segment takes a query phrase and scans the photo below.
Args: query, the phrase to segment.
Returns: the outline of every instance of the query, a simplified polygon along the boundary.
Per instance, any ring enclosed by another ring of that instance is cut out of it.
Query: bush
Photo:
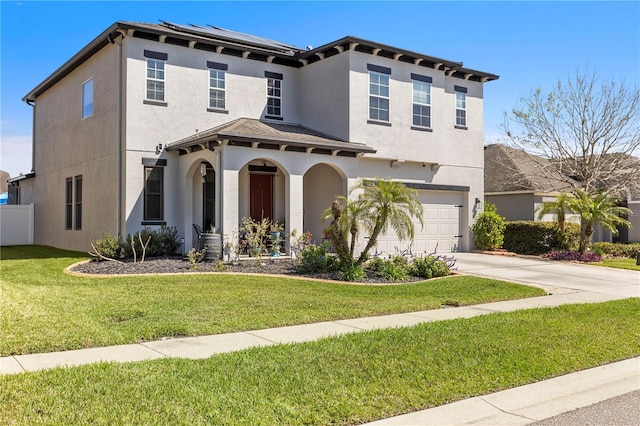
[[[336,258],[328,253],[329,246],[326,242],[321,245],[310,244],[302,250],[300,264],[298,268],[301,273],[321,273],[332,272],[337,269],[337,262]]]
[[[626,244],[622,243],[600,242],[596,242],[592,244],[592,248],[595,252],[604,254],[609,255],[615,257],[619,257],[636,258],[638,252],[640,252],[640,243],[632,243]]]
[[[427,279],[444,276],[447,276],[451,274],[450,268],[447,266],[446,262],[433,256],[426,256],[428,257],[415,258],[411,264],[410,273],[416,276]]]
[[[578,251],[563,250],[561,251],[553,251],[546,253],[542,255],[543,258],[547,258],[553,260],[571,261],[590,262],[601,262],[601,257],[593,252],[589,252],[581,253]]]
[[[367,276],[362,266],[357,264],[349,264],[351,265],[346,265],[341,268],[338,274],[339,279],[343,281],[358,281],[362,280]]]
[[[472,227],[472,229],[477,247],[482,250],[494,250],[502,247],[504,236],[505,223],[504,218],[497,213],[495,206],[487,202],[485,206],[485,211],[479,215]]]
[[[95,248],[96,254],[112,259],[118,259],[124,256],[123,246],[123,242],[118,238],[114,236],[102,232],[101,235],[102,238],[92,242],[93,247]],[[99,256],[95,256],[93,253],[89,253],[97,260],[102,260]]]
[[[149,257],[173,255],[177,253],[180,247],[180,243],[178,240],[178,230],[174,227],[169,227],[163,226],[158,230],[153,230],[146,227],[133,235],[133,241],[136,252],[138,256],[142,256],[142,246],[139,240],[142,240],[142,244],[148,244],[146,251],[146,256]],[[128,235],[125,247],[125,253],[128,258],[133,257],[133,251],[131,245],[132,235]]]
[[[402,256],[395,256],[387,260],[380,259],[380,262],[376,262],[375,269],[378,275],[386,280],[395,282],[404,281],[409,277],[409,268],[407,259]]]
[[[552,222],[528,221],[514,221],[510,222],[506,222],[503,247],[509,251],[520,254],[535,255],[548,252],[552,250],[562,250],[565,243],[570,250],[577,250],[579,244],[580,232],[580,226],[575,223],[565,223],[564,235],[559,235],[557,224]]]

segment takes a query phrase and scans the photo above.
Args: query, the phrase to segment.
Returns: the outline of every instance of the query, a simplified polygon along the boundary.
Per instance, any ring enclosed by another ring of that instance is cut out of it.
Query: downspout
[[[31,173],[35,172],[35,158],[36,124],[36,107],[35,102],[36,101],[27,99],[26,101],[27,105],[31,106],[33,108],[32,117],[32,162]]]
[[[117,91],[118,95],[117,104],[117,156],[117,205],[117,236],[122,238],[122,227],[123,223],[122,216],[122,195],[123,191],[122,164],[122,135],[123,131],[122,106],[122,91],[123,87],[122,80],[122,44],[115,41],[110,34],[107,36],[109,43],[117,45],[117,54],[118,58],[117,73],[118,84]],[[121,32],[119,32],[124,39],[125,35]]]

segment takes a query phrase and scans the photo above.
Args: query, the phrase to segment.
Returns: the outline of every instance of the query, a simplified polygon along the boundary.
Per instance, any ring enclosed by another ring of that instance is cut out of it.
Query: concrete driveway
[[[603,294],[617,298],[640,297],[640,272],[575,263],[551,261],[526,257],[516,257],[480,254],[474,253],[456,253],[456,265],[460,273],[499,279],[538,286],[553,294],[563,294],[581,291]]]

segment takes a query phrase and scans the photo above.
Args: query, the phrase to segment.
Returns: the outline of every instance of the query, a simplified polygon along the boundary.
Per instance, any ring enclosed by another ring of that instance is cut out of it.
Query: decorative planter
[[[222,258],[222,240],[220,234],[204,233],[201,236],[201,242],[202,246],[206,248],[204,260],[207,261],[216,261]]]

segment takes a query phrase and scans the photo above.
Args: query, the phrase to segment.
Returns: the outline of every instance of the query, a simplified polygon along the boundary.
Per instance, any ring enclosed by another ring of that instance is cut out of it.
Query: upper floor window
[[[419,127],[430,128],[431,126],[431,86],[432,78],[415,74],[411,74],[413,85],[413,113],[412,124]]]
[[[389,122],[389,76],[391,72],[391,69],[370,64],[368,65],[369,75],[369,119],[377,121]]]
[[[165,63],[169,55],[163,53],[144,50],[144,55],[146,58],[146,100],[161,102],[165,102]]]
[[[87,118],[93,114],[93,79],[86,81],[82,86],[82,119]]]
[[[209,61],[207,61],[207,66],[209,69],[209,109],[216,111],[224,111],[226,108],[226,71],[228,68],[227,64],[223,64]]]
[[[278,119],[282,119],[282,86],[283,76],[282,74],[265,71],[265,75],[267,78],[267,106],[265,118]]]
[[[463,87],[458,86],[454,86],[454,89],[456,97],[456,126],[463,127],[467,127],[466,116],[466,97],[467,89]]]

